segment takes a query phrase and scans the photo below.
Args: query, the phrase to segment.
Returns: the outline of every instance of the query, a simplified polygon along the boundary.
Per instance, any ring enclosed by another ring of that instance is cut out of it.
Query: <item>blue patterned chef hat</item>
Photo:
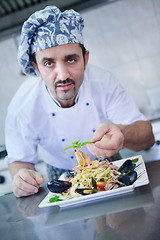
[[[36,76],[37,74],[32,64],[31,59],[32,54],[38,51],[57,46],[65,44],[74,43],[78,43],[83,44],[82,30],[84,26],[82,16],[81,18],[80,14],[73,10],[67,10],[62,12],[55,6],[47,6],[44,10],[37,11],[30,16],[27,21],[25,21],[22,27],[21,35],[21,39],[18,51],[18,60],[21,66],[24,73],[28,75]]]

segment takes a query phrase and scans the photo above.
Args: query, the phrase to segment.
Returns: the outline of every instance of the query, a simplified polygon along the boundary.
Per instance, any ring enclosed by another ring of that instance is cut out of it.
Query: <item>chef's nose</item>
[[[57,64],[56,69],[57,79],[60,80],[65,80],[70,77],[70,75],[68,69],[66,65],[62,63],[58,63],[60,64]]]

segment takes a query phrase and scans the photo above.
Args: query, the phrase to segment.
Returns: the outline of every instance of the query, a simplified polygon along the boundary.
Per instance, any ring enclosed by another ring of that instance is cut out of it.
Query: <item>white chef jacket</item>
[[[85,71],[84,80],[79,90],[75,105],[69,108],[62,108],[58,102],[53,98],[45,85],[44,81],[40,78],[32,78],[24,82],[12,100],[8,109],[8,113],[6,119],[6,126],[5,130],[6,138],[6,147],[8,154],[5,160],[6,163],[10,163],[16,161],[30,162],[36,164],[38,160],[37,153],[37,146],[40,145],[44,148],[46,154],[45,161],[49,164],[57,168],[70,169],[77,165],[73,148],[65,151],[63,149],[71,145],[73,141],[80,140],[81,142],[88,141],[92,138],[94,132],[101,122],[112,122],[118,124],[130,124],[135,121],[140,120],[147,120],[139,111],[133,100],[122,87],[119,82],[115,80],[111,74],[97,67],[89,65]],[[85,145],[81,149],[94,160],[95,158],[90,154]]]

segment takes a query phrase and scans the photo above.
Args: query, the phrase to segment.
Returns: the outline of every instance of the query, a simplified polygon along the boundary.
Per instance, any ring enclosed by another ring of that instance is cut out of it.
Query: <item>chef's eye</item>
[[[52,67],[54,63],[52,62],[45,62],[44,65],[48,67]]]
[[[75,61],[75,59],[73,58],[71,58],[69,59],[68,60],[69,63],[74,63]]]

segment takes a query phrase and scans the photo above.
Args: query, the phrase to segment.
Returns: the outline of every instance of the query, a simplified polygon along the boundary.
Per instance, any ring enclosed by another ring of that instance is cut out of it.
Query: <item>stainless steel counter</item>
[[[57,207],[38,208],[38,205],[48,192],[45,186],[40,189],[39,193],[33,196],[18,199],[12,194],[8,194],[0,197],[0,239],[5,240],[14,240],[18,239],[29,240],[98,240],[110,240],[114,239],[123,240],[160,240],[160,161],[155,161],[153,162],[147,162],[146,165],[150,181],[149,185],[138,188],[132,193],[130,193],[116,197],[105,199],[105,200],[72,208],[61,209]]]

